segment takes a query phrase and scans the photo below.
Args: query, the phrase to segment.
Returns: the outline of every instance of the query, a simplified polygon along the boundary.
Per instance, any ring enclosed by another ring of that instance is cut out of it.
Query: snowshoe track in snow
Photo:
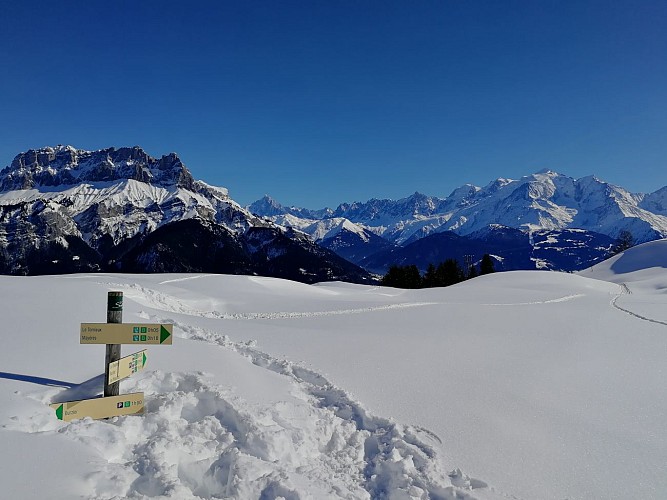
[[[168,312],[214,319],[231,320],[261,320],[292,319],[310,317],[331,316],[368,313],[378,311],[435,305],[435,302],[410,302],[384,305],[371,307],[322,311],[291,312],[287,311],[281,312],[226,313],[215,311],[204,311],[193,307],[189,307],[180,300],[163,293],[138,285],[129,285],[121,283],[106,283],[106,285],[125,290],[125,296],[140,303],[145,306]],[[169,282],[178,280],[169,280]]]
[[[639,314],[618,305],[618,300],[625,295],[629,295],[633,293],[632,292],[625,282],[620,284],[621,289],[620,293],[611,300],[611,305],[617,309],[638,319],[649,322],[667,326],[667,322],[650,318]]]
[[[353,400],[341,389],[336,387],[320,374],[290,362],[276,359],[255,349],[252,343],[244,344],[233,343],[225,336],[215,332],[176,323],[177,328],[188,338],[209,342],[235,350],[249,359],[253,364],[291,378],[308,395],[313,407],[330,415],[345,426],[352,425],[354,429],[354,441],[362,445],[360,483],[370,499],[403,498],[438,499],[445,500],[476,498],[469,493],[474,489],[488,487],[483,481],[472,479],[458,471],[458,475],[467,479],[454,481],[451,474],[446,472],[439,461],[435,447],[426,442],[442,443],[436,435],[422,428],[401,425],[387,419],[369,414],[359,403]],[[164,321],[158,318],[152,318],[157,321]]]

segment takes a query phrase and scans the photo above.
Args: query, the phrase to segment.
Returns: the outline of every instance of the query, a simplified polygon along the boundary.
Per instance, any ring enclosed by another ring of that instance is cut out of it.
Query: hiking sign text
[[[143,370],[147,359],[147,350],[143,350],[122,358],[109,364],[109,384],[114,383],[128,377],[137,372]]]
[[[81,323],[80,344],[151,344],[172,345],[173,324],[143,324],[121,323]]]

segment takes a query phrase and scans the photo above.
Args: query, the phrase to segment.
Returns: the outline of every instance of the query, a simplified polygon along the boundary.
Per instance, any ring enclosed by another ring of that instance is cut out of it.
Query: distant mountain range
[[[375,199],[316,210],[284,206],[267,196],[249,206],[250,211],[280,225],[301,230],[323,246],[331,249],[369,270],[382,273],[392,264],[416,264],[423,270],[431,262],[436,264],[446,258],[457,258],[462,262],[466,254],[476,262],[485,253],[495,254],[502,269],[545,269],[574,270],[589,266],[607,256],[616,239],[622,231],[628,231],[637,243],[667,237],[667,186],[651,194],[635,194],[591,176],[577,180],[547,169],[517,180],[499,178],[482,188],[469,184],[456,189],[444,199],[417,193],[399,200]]]
[[[16,156],[11,165],[0,171],[0,273],[20,275],[98,271],[143,272],[209,272],[268,275],[306,282],[333,280],[371,283],[392,264],[416,264],[423,270],[448,258],[477,263],[486,252],[494,256],[499,269],[581,269],[607,257],[621,231],[629,231],[638,243],[667,236],[667,187],[650,194],[634,194],[593,177],[575,179],[546,170],[516,180],[498,179],[482,188],[467,184],[443,199],[418,193],[397,201],[375,199],[316,210],[284,206],[267,196],[245,208],[230,198],[226,189],[195,180],[175,153],[153,159],[139,147],[85,151],[67,145],[27,151]]]

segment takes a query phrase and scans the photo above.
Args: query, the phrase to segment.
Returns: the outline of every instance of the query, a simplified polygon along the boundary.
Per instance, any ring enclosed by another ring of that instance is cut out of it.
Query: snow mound
[[[662,239],[635,246],[603,262],[596,265],[590,270],[580,272],[581,275],[598,279],[613,281],[617,281],[625,279],[622,275],[646,271],[657,268],[667,268],[667,239]]]

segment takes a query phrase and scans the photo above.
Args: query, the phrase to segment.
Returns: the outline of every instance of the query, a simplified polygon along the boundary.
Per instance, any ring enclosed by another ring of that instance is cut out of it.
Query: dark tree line
[[[400,288],[407,288],[411,289],[422,288],[449,286],[477,276],[495,272],[494,262],[489,254],[485,254],[482,259],[479,266],[479,271],[475,265],[471,265],[467,270],[462,267],[456,259],[448,259],[436,266],[430,263],[423,277],[416,265],[399,266],[397,265],[391,266],[382,279],[382,285]]]

